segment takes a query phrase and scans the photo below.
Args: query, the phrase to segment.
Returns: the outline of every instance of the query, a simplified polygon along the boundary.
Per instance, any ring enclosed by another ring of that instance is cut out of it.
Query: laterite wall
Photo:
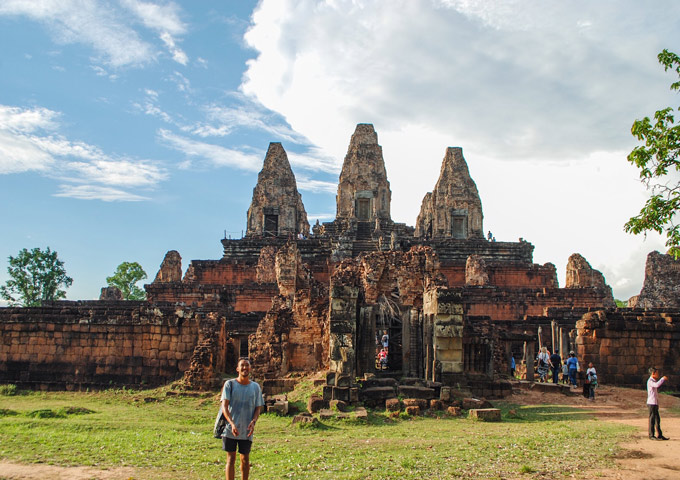
[[[112,385],[159,385],[179,378],[189,368],[191,357],[198,340],[198,322],[201,314],[183,307],[151,305],[145,302],[113,301],[82,301],[78,302],[56,302],[47,306],[30,308],[0,308],[0,383],[12,383],[25,387],[45,389],[77,389],[83,387],[106,387]]]

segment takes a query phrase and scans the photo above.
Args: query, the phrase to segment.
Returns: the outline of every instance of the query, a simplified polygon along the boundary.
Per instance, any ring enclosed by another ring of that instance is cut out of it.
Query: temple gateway
[[[147,301],[135,302],[103,298],[97,301],[56,302],[36,308],[0,308],[0,381],[41,388],[76,388],[109,384],[154,385],[181,378],[188,388],[212,388],[233,371],[239,356],[250,356],[257,374],[270,394],[290,388],[298,373],[328,371],[325,400],[381,402],[395,393],[384,386],[401,378],[403,387],[425,397],[443,386],[463,386],[485,397],[502,396],[511,391],[508,375],[513,356],[523,377],[533,379],[534,359],[540,345],[564,355],[574,349],[582,362],[594,361],[602,383],[640,387],[647,365],[654,364],[665,369],[679,368],[680,266],[673,258],[653,251],[648,260],[644,290],[624,308],[617,308],[606,279],[577,252],[568,259],[565,287],[559,287],[554,264],[533,264],[533,245],[521,239],[517,242],[494,241],[484,235],[482,202],[460,147],[445,149],[439,177],[431,192],[425,193],[415,227],[391,220],[391,189],[377,135],[371,124],[358,124],[351,138],[338,183],[335,220],[311,226],[283,145],[271,142],[246,215],[247,225],[244,239],[222,239],[223,257],[215,260],[192,260],[183,276],[180,252],[168,251],[152,284],[146,285]]]

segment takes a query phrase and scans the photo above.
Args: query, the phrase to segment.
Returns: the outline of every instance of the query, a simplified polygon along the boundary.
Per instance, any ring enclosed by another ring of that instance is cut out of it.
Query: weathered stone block
[[[447,413],[452,416],[458,417],[461,416],[462,412],[460,407],[455,406],[451,406],[447,408]]]
[[[475,419],[483,421],[490,422],[501,421],[501,412],[499,409],[491,408],[486,408],[484,409],[471,409],[469,412],[469,417]]]
[[[295,415],[292,422],[293,425],[298,424],[313,424],[318,423],[318,419],[306,413],[301,413],[303,414]]]
[[[428,407],[429,403],[427,400],[418,398],[408,398],[403,400],[403,404],[407,407],[412,406],[418,406],[420,410],[425,411]]]
[[[367,410],[363,407],[359,407],[355,410],[354,414],[356,419],[362,421],[366,422],[368,419],[368,414]]]
[[[319,411],[324,408],[327,404],[321,396],[316,395],[312,395],[309,399],[307,403],[307,409],[309,413],[315,413]]]
[[[436,399],[432,399],[431,401],[430,399],[430,410],[437,411],[443,410],[444,406],[443,402],[440,400]]]
[[[331,418],[334,416],[334,412],[332,410],[328,409],[321,409],[319,412],[319,418],[322,420],[326,420]]]
[[[333,387],[333,391],[332,398],[334,400],[340,400],[344,402],[349,402],[349,387]]]
[[[398,390],[399,394],[411,398],[425,399],[427,400],[435,398],[435,390],[431,388],[415,386],[403,385],[399,385]]]
[[[397,398],[389,398],[385,400],[385,402],[386,410],[392,412],[401,410],[401,401]]]
[[[408,415],[415,416],[419,415],[421,411],[421,410],[419,406],[407,406],[405,409],[405,411]]]

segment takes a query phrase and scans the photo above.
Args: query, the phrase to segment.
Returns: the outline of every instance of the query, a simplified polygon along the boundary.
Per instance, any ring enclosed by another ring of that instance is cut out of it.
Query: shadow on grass
[[[552,405],[517,405],[498,402],[496,408],[500,408],[503,421],[518,423],[531,423],[551,421],[551,422],[562,421],[595,420],[594,412],[590,412],[582,409],[568,406]]]

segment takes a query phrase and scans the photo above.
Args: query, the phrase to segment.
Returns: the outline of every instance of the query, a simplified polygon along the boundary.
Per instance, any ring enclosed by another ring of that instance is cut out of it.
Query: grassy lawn
[[[316,428],[291,426],[291,418],[264,414],[258,423],[251,461],[253,479],[320,479],[527,478],[561,478],[583,470],[611,466],[616,443],[631,433],[633,428],[594,420],[588,413],[565,406],[541,406],[523,407],[500,405],[503,410],[503,423],[487,423],[445,416],[390,419],[382,412],[371,412],[368,423],[346,420],[325,421]],[[166,388],[146,391],[113,390],[94,393],[25,393],[0,396],[0,458],[25,463],[41,462],[62,465],[86,465],[101,468],[127,466],[141,469],[134,479],[194,479],[223,478],[224,456],[220,441],[212,438],[212,426],[218,405],[216,393],[197,397],[166,396]]]

